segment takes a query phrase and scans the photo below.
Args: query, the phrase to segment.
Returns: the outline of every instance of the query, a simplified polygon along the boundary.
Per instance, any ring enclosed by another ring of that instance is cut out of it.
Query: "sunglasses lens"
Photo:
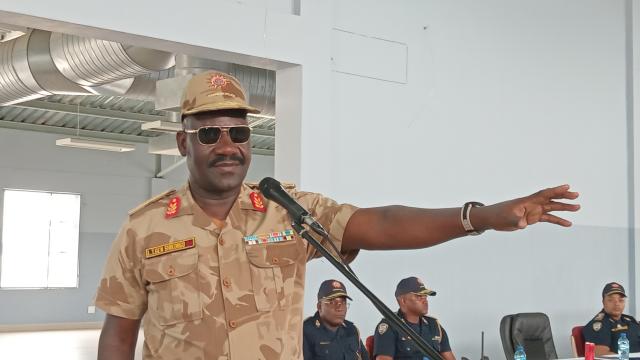
[[[210,145],[217,143],[220,137],[221,133],[221,129],[217,127],[203,127],[198,130],[198,137],[199,141],[203,144]]]
[[[244,143],[248,142],[250,138],[251,130],[249,127],[243,126],[239,126],[237,127],[233,127],[229,128],[229,135],[231,139],[234,143]]]

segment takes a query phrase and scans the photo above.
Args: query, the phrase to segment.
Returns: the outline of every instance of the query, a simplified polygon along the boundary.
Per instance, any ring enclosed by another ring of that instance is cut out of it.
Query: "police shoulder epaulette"
[[[293,183],[281,182],[281,186],[286,190],[294,190],[296,187],[297,186]],[[255,182],[247,182],[246,185],[252,189],[257,190],[259,190],[259,183]]]
[[[599,313],[594,317],[594,320],[598,321],[603,319],[605,315],[604,311]]]
[[[176,191],[175,189],[170,189],[158,195],[147,200],[136,207],[132,209],[127,214],[132,215],[149,205],[161,199],[170,195],[174,194]]]

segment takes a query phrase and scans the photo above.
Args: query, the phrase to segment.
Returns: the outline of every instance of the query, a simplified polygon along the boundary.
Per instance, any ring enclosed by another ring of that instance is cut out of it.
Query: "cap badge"
[[[262,212],[266,212],[266,207],[264,206],[264,202],[260,194],[259,194],[255,192],[251,192],[249,196],[251,200],[253,206],[255,210]]]
[[[333,281],[332,286],[337,289],[341,288],[342,287],[340,282],[336,281]]]
[[[170,200],[167,206],[165,213],[165,218],[168,219],[172,218],[172,217],[176,216],[180,208],[181,200],[179,196],[176,196]]]
[[[210,80],[210,88],[215,89],[221,88],[227,85],[229,81],[227,78],[222,75],[218,74],[213,76]]]

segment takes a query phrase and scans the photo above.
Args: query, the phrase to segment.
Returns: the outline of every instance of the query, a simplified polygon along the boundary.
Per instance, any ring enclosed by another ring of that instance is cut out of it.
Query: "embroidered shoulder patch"
[[[251,192],[249,196],[253,206],[255,210],[262,212],[266,212],[266,208],[262,197],[259,193],[253,192]]]
[[[132,215],[149,205],[159,200],[176,192],[176,190],[174,189],[170,189],[158,195],[147,200],[136,207],[132,209],[127,213],[130,215]]]
[[[154,257],[187,249],[195,247],[195,237],[193,237],[188,239],[176,241],[161,245],[145,249],[145,258],[149,259]]]
[[[594,331],[599,331],[601,329],[602,325],[602,323],[598,321],[593,323],[592,327]]]
[[[377,330],[380,335],[384,334],[388,329],[388,324],[384,323],[380,323],[378,326]]]
[[[169,219],[177,215],[180,208],[181,200],[179,196],[176,196],[171,199],[168,204],[165,213],[165,219]]]

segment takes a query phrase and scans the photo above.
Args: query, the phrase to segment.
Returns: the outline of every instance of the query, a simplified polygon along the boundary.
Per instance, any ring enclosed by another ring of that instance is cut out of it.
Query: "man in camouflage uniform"
[[[358,328],[351,322],[345,319],[349,303],[346,301],[352,299],[348,295],[344,284],[339,281],[331,279],[323,281],[318,292],[317,312],[312,316],[306,319],[303,324],[303,348],[304,360],[369,360],[369,355],[362,341]]]
[[[424,341],[440,354],[444,360],[455,360],[446,331],[437,319],[428,315],[428,296],[436,296],[436,291],[427,288],[418,277],[407,277],[398,283],[395,294],[400,309],[398,313],[405,323],[424,339]],[[393,328],[387,320],[383,319],[377,326],[374,335],[374,360],[422,360],[424,356],[413,340]]]
[[[621,333],[626,333],[630,347],[630,352],[640,352],[640,324],[631,316],[623,313],[625,308],[626,294],[624,287],[616,282],[612,282],[605,285],[602,292],[602,300],[603,308],[583,329],[583,335],[586,342],[591,342],[595,344],[595,355],[599,356],[618,353],[618,339]]]
[[[143,322],[145,337],[143,353],[145,359],[205,359],[209,360],[298,359],[302,357],[302,310],[306,261],[320,255],[307,242],[293,233],[287,212],[280,206],[262,197],[255,184],[243,183],[251,160],[247,114],[259,112],[247,104],[244,91],[236,79],[226,74],[211,71],[195,75],[186,86],[181,107],[183,130],[176,135],[179,151],[186,157],[189,176],[187,184],[180,189],[166,192],[133,209],[112,246],[96,296],[95,304],[107,313],[99,344],[99,359],[129,359],[133,356],[139,325]],[[579,206],[560,203],[553,199],[575,199],[578,195],[566,185],[541,191],[532,195],[484,207],[467,203],[463,208],[437,209],[420,209],[397,206],[363,209],[339,203],[318,194],[299,191],[290,186],[286,190],[326,228],[345,262],[351,261],[360,249],[394,249],[427,247],[458,237],[490,229],[516,230],[541,221],[570,227],[570,222],[548,213],[552,211],[576,211]]]

